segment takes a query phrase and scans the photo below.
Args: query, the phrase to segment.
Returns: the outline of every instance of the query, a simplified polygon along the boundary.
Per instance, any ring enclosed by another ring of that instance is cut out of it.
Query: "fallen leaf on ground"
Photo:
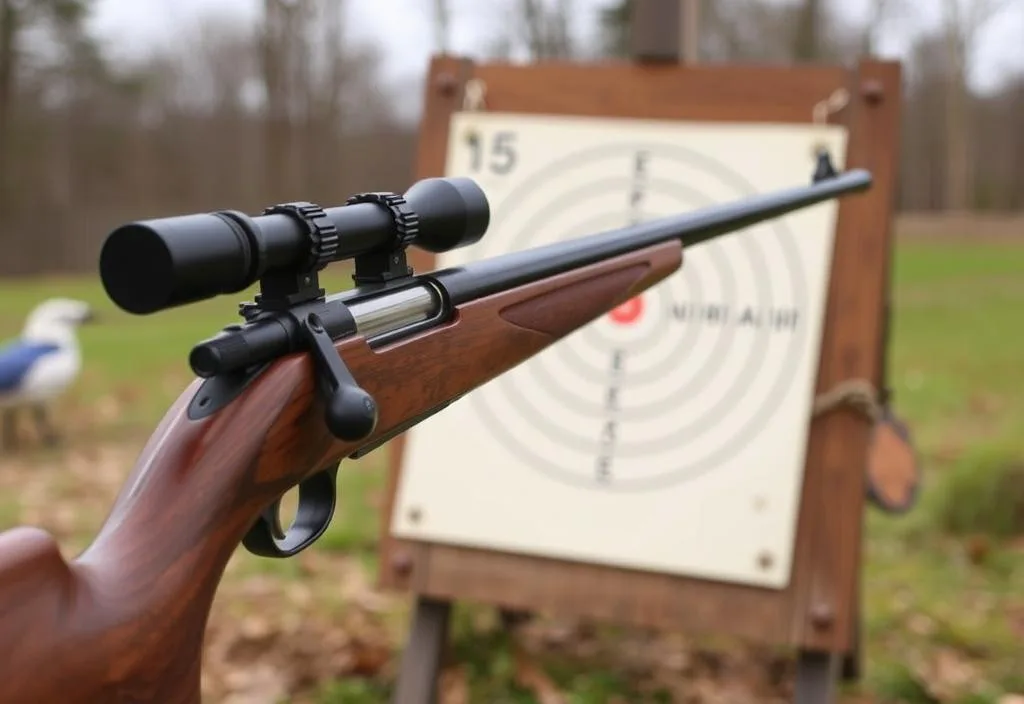
[[[919,636],[931,636],[936,632],[937,626],[934,619],[925,614],[918,613],[910,616],[906,622],[907,629],[912,633]]]
[[[227,679],[231,690],[229,694],[221,700],[223,704],[275,704],[287,696],[287,687],[285,679],[277,669],[267,665],[254,665],[234,670]]]
[[[980,565],[985,562],[991,551],[991,540],[985,536],[973,536],[966,540],[965,545],[966,554],[970,563],[974,565]]]
[[[439,692],[440,704],[470,704],[470,696],[467,673],[464,667],[447,668],[441,673],[438,686]]]
[[[1019,605],[1007,610],[1007,619],[1009,627],[1012,633],[1017,637],[1024,640],[1024,605]]]
[[[565,704],[566,698],[557,685],[529,655],[521,649],[517,649],[514,656],[515,666],[515,680],[517,684],[533,693],[540,704]]]
[[[363,642],[357,641],[352,644],[354,653],[351,670],[354,674],[362,676],[375,676],[389,663],[392,654],[390,648],[383,644],[379,643]]]
[[[969,692],[971,688],[979,679],[979,670],[960,653],[950,648],[943,648],[915,665],[914,670],[921,684],[933,697],[943,702],[952,701]]]

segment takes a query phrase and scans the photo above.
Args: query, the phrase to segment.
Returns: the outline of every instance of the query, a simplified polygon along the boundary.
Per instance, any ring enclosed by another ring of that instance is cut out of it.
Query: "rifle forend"
[[[38,529],[18,528],[0,535],[0,699],[5,703],[146,702],[192,704],[200,700],[200,661],[206,622],[223,570],[240,543],[256,554],[283,558],[309,546],[324,531],[335,507],[334,476],[341,459],[363,455],[670,275],[682,265],[682,248],[870,185],[870,175],[859,170],[800,187],[419,276],[405,268],[404,253],[416,215],[422,233],[415,243],[441,249],[477,240],[488,222],[486,199],[473,182],[463,179],[434,180],[402,197],[383,193],[328,212],[308,204],[278,208],[266,219],[233,215],[197,216],[132,225],[114,231],[104,249],[100,270],[112,299],[128,311],[145,312],[243,287],[245,282],[261,276],[261,297],[241,309],[246,321],[197,346],[190,359],[199,377],[183,392],[149,440],[94,542],[73,561],[65,561],[52,537]],[[327,260],[355,252],[358,288],[327,298],[316,282],[316,273]],[[278,521],[277,501],[295,486],[301,490],[298,517],[286,532]],[[335,231],[334,255],[323,257],[324,211]]]

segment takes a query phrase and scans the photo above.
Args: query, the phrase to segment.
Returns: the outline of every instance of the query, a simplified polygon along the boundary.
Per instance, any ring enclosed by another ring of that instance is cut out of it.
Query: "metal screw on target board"
[[[454,75],[448,72],[439,74],[436,80],[436,85],[439,91],[442,95],[449,96],[453,95],[456,89],[458,81]]]
[[[884,97],[884,88],[880,81],[872,79],[864,82],[861,86],[861,94],[867,103],[872,105],[880,103]]]
[[[398,575],[403,576],[407,576],[411,573],[413,566],[412,559],[407,552],[403,551],[396,554],[392,559],[392,567],[394,572]]]
[[[834,614],[832,608],[823,603],[818,603],[813,606],[810,613],[812,624],[819,629],[825,629],[832,626]]]
[[[758,566],[764,571],[770,570],[774,563],[774,559],[771,553],[767,551],[763,551],[758,557]]]
[[[413,507],[408,510],[408,519],[413,523],[419,523],[422,518],[422,511],[417,507]]]

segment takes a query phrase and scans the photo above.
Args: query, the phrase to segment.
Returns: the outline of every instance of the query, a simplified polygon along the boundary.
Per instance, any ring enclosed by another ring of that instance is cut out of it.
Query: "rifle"
[[[308,202],[277,205],[254,217],[230,210],[130,223],[111,232],[100,251],[100,273],[107,295],[122,309],[139,316],[259,285],[259,296],[238,308],[245,320],[194,346],[188,360],[197,377],[180,395],[148,441],[94,541],[78,557],[66,562],[52,536],[37,528],[19,527],[0,534],[0,695],[4,703],[151,702],[190,704],[200,701],[200,666],[207,618],[224,569],[239,543],[256,555],[283,559],[308,547],[327,529],[335,504],[335,478],[340,460],[363,456],[472,391],[669,276],[681,267],[683,248],[870,186],[870,173],[856,170],[815,179],[815,183],[415,276],[405,257],[410,244],[437,253],[478,242],[490,223],[489,205],[483,191],[469,178],[420,180],[404,194],[370,193],[353,196],[343,206],[324,209]],[[317,275],[328,263],[354,258],[353,290],[326,296]],[[278,500],[297,486],[300,500],[293,524],[285,531],[278,517]]]

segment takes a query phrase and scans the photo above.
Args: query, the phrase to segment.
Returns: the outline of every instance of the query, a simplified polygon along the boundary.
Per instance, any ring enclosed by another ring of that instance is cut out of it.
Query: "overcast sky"
[[[385,70],[390,77],[403,80],[415,79],[425,70],[430,56],[435,51],[431,22],[432,0],[346,0],[351,32],[380,42],[386,53],[387,63]],[[255,18],[261,0],[99,0],[94,24],[98,31],[111,38],[125,51],[134,51],[149,42],[166,40],[213,5],[219,10],[237,10],[241,17]],[[1010,0],[1011,8],[997,21],[991,23],[984,35],[976,58],[977,71],[971,82],[983,89],[991,88],[1011,71],[1024,70],[1024,0]],[[494,0],[453,0],[452,50],[457,53],[472,53],[491,35],[502,16],[493,9],[499,4]],[[906,0],[913,5],[917,21],[894,21],[882,42],[882,52],[897,59],[905,49],[909,38],[923,26],[937,23],[942,0]],[[583,22],[608,0],[576,0]],[[871,0],[842,0],[842,6],[855,15],[863,13]],[[966,3],[982,0],[960,0]]]

